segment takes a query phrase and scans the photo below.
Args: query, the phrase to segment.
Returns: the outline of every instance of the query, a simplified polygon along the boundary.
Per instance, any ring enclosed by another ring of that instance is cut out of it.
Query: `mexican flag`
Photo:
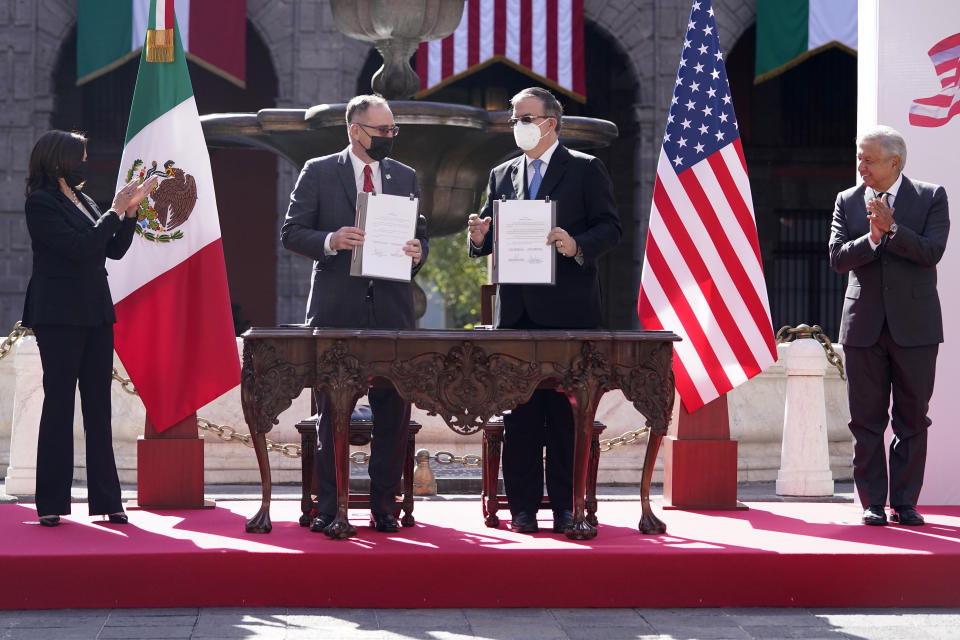
[[[793,67],[812,55],[831,47],[837,47],[855,54],[857,47],[857,0],[757,0],[755,84],[765,81]]]
[[[120,66],[139,54],[153,5],[150,0],[77,0],[77,84],[81,85]],[[192,61],[240,86],[245,86],[246,16],[246,0],[175,0],[176,12],[180,24],[183,48]]]
[[[116,312],[115,349],[140,394],[149,417],[158,431],[163,431],[239,383],[239,366],[210,161],[170,0],[151,0],[151,15],[131,108],[117,188],[136,178],[141,182],[157,173],[161,178],[151,195],[140,204],[137,232],[125,257],[107,269]]]

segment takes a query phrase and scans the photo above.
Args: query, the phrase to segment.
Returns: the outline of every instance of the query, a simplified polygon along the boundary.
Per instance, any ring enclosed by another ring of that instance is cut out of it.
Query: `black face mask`
[[[87,161],[85,160],[72,170],[73,171],[68,172],[63,176],[68,186],[75,188],[86,181],[87,177]]]
[[[370,136],[371,140],[370,148],[365,148],[366,153],[375,161],[379,162],[388,157],[392,149],[393,141],[393,137],[377,136]]]

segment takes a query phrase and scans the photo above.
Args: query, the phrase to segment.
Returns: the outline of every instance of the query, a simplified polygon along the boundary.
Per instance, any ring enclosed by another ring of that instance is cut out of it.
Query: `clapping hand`
[[[120,189],[114,197],[111,209],[117,213],[118,217],[122,217],[125,212],[127,217],[135,217],[140,203],[147,196],[157,183],[158,177],[152,176],[141,184],[138,184],[136,179],[129,182]]]

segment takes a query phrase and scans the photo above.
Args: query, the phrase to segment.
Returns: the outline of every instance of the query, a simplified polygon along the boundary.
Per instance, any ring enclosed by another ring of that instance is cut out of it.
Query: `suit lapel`
[[[380,174],[382,190],[382,193],[390,195],[410,195],[399,192],[399,186],[396,180],[391,173],[392,163],[389,158],[386,158],[380,162]]]
[[[355,207],[357,196],[356,180],[354,175],[352,163],[349,154],[349,147],[342,151],[338,158],[338,171],[341,183],[343,187],[348,200],[351,204],[351,207]]]
[[[66,208],[70,212],[67,218],[71,220],[75,223],[79,223],[85,226],[94,226],[94,223],[88,215],[82,211],[75,205],[61,192],[58,189],[55,195],[62,208]]]
[[[558,145],[550,159],[547,169],[538,192],[538,198],[541,199],[551,195],[552,190],[556,187],[565,172],[570,155],[566,148],[562,145]]]
[[[525,154],[521,154],[511,167],[513,187],[517,199],[527,199],[527,193],[525,171]]]
[[[918,195],[915,187],[909,179],[904,176],[894,204],[894,221],[907,227],[915,231],[919,232],[923,226],[922,221],[916,219],[915,205]]]

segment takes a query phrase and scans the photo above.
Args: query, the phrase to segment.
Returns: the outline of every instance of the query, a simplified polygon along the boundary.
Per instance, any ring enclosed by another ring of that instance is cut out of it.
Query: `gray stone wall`
[[[52,85],[53,65],[67,26],[74,21],[74,3],[67,0],[59,1],[33,2],[26,0],[0,0],[0,335],[6,335],[21,315],[24,293],[30,276],[32,255],[23,214],[24,190],[30,150],[36,137],[47,129],[53,106]]]

